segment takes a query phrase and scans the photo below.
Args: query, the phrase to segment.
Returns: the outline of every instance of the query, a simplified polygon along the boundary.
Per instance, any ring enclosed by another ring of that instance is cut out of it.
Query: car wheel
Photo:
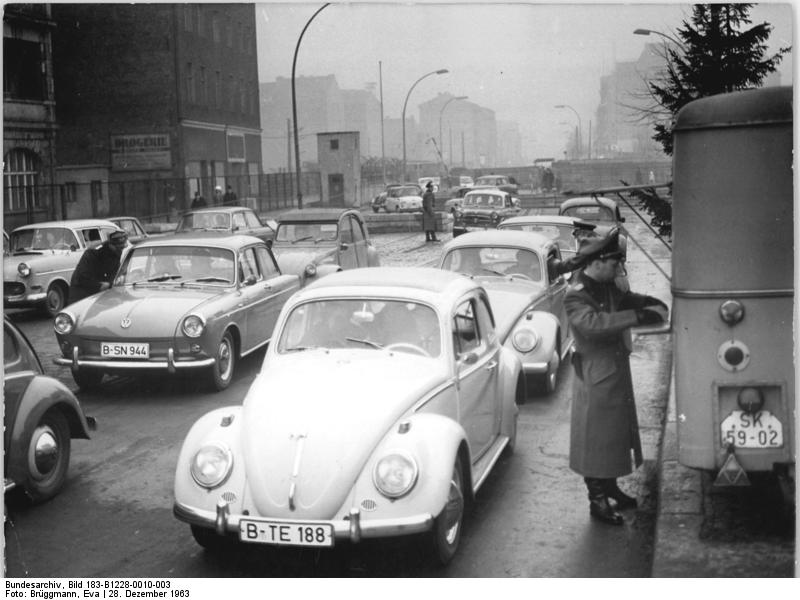
[[[447,499],[442,512],[436,517],[432,533],[432,552],[434,560],[441,565],[446,565],[451,561],[457,550],[460,540],[464,514],[465,503],[463,491],[463,473],[460,456],[457,456],[452,472]]]
[[[212,383],[216,391],[221,391],[227,388],[231,382],[236,360],[234,343],[230,331],[226,331],[219,342],[215,358],[215,364],[211,367]]]
[[[43,415],[41,420],[35,428],[28,443],[27,458],[27,481],[24,487],[27,494],[31,501],[38,503],[49,499],[56,495],[63,485],[66,478],[70,457],[70,433],[66,418],[58,409],[51,409]]]
[[[378,213],[380,209],[379,208],[378,206],[373,206],[372,208],[374,213]]]
[[[82,370],[73,370],[72,375],[75,382],[82,391],[90,391],[98,387],[101,382],[104,375],[102,371],[91,369],[93,370]]]
[[[558,381],[558,373],[560,365],[560,360],[558,348],[556,348],[548,364],[548,368],[547,372],[539,377],[538,387],[540,388],[543,394],[549,394],[555,391]]]
[[[192,535],[197,543],[206,550],[213,552],[218,552],[224,549],[228,544],[228,537],[218,535],[214,530],[194,525],[190,525]]]
[[[49,316],[54,317],[60,312],[62,311],[66,303],[66,299],[67,293],[65,287],[58,283],[52,283],[48,289],[45,298],[44,308]]]

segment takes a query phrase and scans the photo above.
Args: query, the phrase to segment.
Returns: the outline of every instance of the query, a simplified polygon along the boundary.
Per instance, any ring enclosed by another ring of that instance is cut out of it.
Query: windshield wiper
[[[481,267],[481,271],[485,271],[495,275],[503,277],[505,274],[489,268],[485,267]]]
[[[292,241],[293,244],[303,241],[312,240],[314,239],[313,236],[312,236],[308,235],[310,236],[306,236],[299,238],[297,238],[293,240]]]
[[[367,345],[376,349],[382,349],[383,347],[382,345],[370,340],[348,337],[345,338],[345,339],[352,342],[361,343]]]
[[[162,282],[167,280],[171,280],[178,279],[182,278],[182,275],[176,274],[166,274],[147,279],[146,282]]]
[[[285,352],[298,352],[312,350],[319,348],[319,346],[296,346],[294,347],[287,348],[286,347]]]
[[[197,278],[191,279],[181,282],[181,287],[188,283],[197,282],[216,282],[231,283],[230,279],[212,276],[204,276]]]

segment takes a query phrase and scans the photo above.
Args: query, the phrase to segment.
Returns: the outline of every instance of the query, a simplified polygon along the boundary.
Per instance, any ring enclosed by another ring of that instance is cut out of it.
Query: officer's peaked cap
[[[596,259],[617,258],[622,258],[625,254],[620,246],[619,235],[619,228],[615,227],[603,236],[592,236],[579,239],[579,248],[577,252],[577,256],[583,259],[584,264]]]

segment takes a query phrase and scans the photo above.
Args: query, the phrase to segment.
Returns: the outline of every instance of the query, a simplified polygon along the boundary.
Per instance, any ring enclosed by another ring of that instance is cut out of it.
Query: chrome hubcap
[[[32,440],[29,456],[29,463],[30,471],[34,478],[39,479],[43,479],[50,475],[56,467],[58,463],[59,449],[57,438],[51,427],[47,426],[42,428],[37,429]]]
[[[445,538],[448,544],[453,544],[457,537],[463,512],[464,502],[463,495],[461,489],[461,475],[455,468],[451,480],[447,503],[445,507],[445,516],[446,528]]]
[[[221,379],[227,379],[230,377],[231,365],[231,348],[227,340],[224,340],[220,343],[218,355],[218,367]]]

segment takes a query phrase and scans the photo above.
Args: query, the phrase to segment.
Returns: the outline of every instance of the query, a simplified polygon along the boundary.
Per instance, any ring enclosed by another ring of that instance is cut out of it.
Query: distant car
[[[444,204],[444,210],[449,213],[454,214],[458,208],[462,206],[464,196],[473,189],[472,185],[454,188],[451,193],[451,198],[447,199]]]
[[[267,224],[262,222],[254,210],[246,207],[215,207],[190,210],[182,215],[175,232],[180,233],[203,231],[225,232],[256,237],[268,244],[271,244],[275,234],[275,230]]]
[[[564,298],[568,285],[565,278],[556,271],[556,266],[562,259],[556,242],[548,236],[528,232],[487,230],[465,234],[450,242],[444,247],[438,268],[464,274],[479,283],[487,291],[496,321],[496,330],[501,342],[519,357],[524,373],[534,382],[533,389],[539,388],[548,393],[556,388],[559,365],[572,346],[572,338],[564,307]]]
[[[414,187],[417,195],[421,196],[423,192],[422,188],[417,183],[407,183],[405,184],[395,183],[385,185],[385,190],[373,198],[370,205],[374,213],[378,213],[381,209],[386,210],[385,205],[389,190],[393,188],[402,187]]]
[[[364,218],[358,210],[350,208],[311,208],[291,210],[279,216],[273,251],[283,272],[300,275],[303,286],[323,276],[339,270],[379,266],[378,250],[372,244]]]
[[[483,187],[493,187],[508,192],[513,195],[517,196],[519,189],[518,184],[514,177],[503,175],[497,175],[489,174],[487,175],[483,175],[477,178],[474,183],[474,188]]]
[[[453,236],[457,236],[467,232],[470,228],[477,229],[496,228],[500,222],[507,218],[517,215],[520,211],[520,201],[509,193],[498,189],[482,188],[465,193],[461,207],[457,207],[454,213]]]
[[[384,206],[385,210],[390,213],[399,212],[422,212],[422,193],[418,185],[411,186],[400,186],[394,187],[388,190]]]
[[[441,177],[420,177],[418,181],[419,186],[424,190],[428,182],[431,182],[433,185],[433,191],[438,192],[440,188],[441,181]]]
[[[267,245],[256,237],[242,235],[195,233],[154,237],[132,248],[126,256],[111,288],[70,305],[55,316],[54,327],[62,356],[54,360],[58,365],[70,367],[75,381],[83,390],[97,387],[105,374],[132,374],[194,372],[206,376],[214,389],[223,390],[230,384],[237,360],[268,343],[278,315],[284,303],[300,286],[298,276],[282,274]]]
[[[212,551],[226,548],[227,538],[251,545],[326,547],[369,539],[424,534],[431,561],[447,564],[458,551],[465,510],[504,450],[513,450],[517,433],[518,401],[525,389],[518,359],[499,343],[487,294],[474,280],[431,268],[382,268],[337,272],[299,291],[284,307],[262,367],[241,405],[217,408],[199,419],[190,429],[177,458],[173,515],[189,525],[196,542]]]
[[[136,217],[124,216],[120,217],[114,217],[107,219],[127,233],[129,242],[134,245],[135,245],[149,237],[141,223]]]
[[[9,250],[3,261],[4,293],[4,308],[29,307],[41,307],[51,316],[55,316],[65,305],[68,299],[70,281],[74,270],[85,250],[98,245],[107,240],[110,233],[120,229],[109,220],[89,219],[44,222],[18,227],[12,231],[9,240]]]
[[[600,196],[587,196],[570,198],[562,202],[559,208],[559,215],[567,216],[587,221],[597,222],[603,225],[617,225],[622,223],[626,220],[621,215],[617,202],[611,199]]]
[[[466,187],[472,186],[474,185],[474,181],[472,177],[468,176],[461,175],[460,177],[459,175],[459,186]]]
[[[50,499],[60,491],[66,479],[70,461],[71,439],[90,439],[90,432],[96,428],[95,420],[85,415],[76,396],[59,381],[46,375],[32,346],[22,332],[6,317],[4,321],[4,479],[4,492],[20,487],[31,501],[40,502]]]

